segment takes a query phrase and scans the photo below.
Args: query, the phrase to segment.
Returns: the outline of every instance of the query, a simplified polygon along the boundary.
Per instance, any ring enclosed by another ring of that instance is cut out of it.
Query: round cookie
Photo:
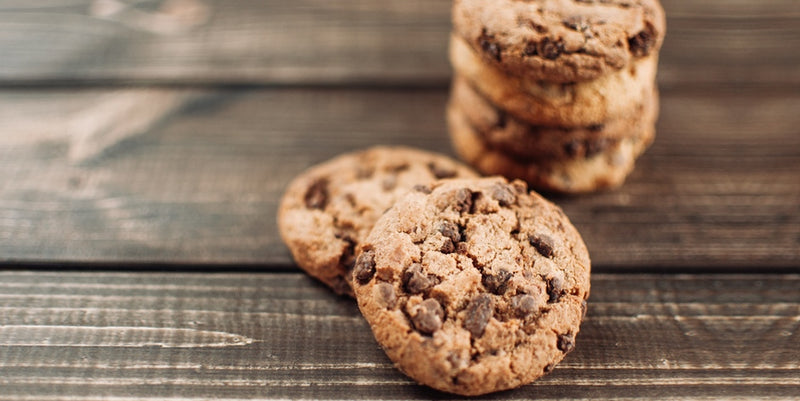
[[[531,1],[509,0],[455,0],[452,11],[454,30],[484,61],[512,75],[556,83],[566,83],[592,80],[621,69],[645,57],[657,53],[662,44],[666,29],[665,13],[658,0],[535,0]]]
[[[569,84],[560,84],[534,81],[509,75],[496,67],[486,63],[460,38],[451,35],[450,46],[450,57],[454,70],[470,83],[472,87],[496,105],[519,119],[535,125],[558,126],[590,126],[630,116],[636,109],[648,101],[655,87],[655,78],[657,66],[657,55],[652,55],[640,59],[626,68],[600,77],[592,81]]]
[[[404,147],[384,147],[380,146],[342,155],[309,169],[294,179],[288,187],[281,201],[278,213],[278,224],[280,233],[298,265],[309,274],[323,282],[339,294],[353,295],[350,280],[355,250],[367,235],[375,222],[401,196],[416,186],[429,184],[437,179],[459,177],[477,177],[476,172],[446,156]]]
[[[531,160],[559,160],[591,157],[624,138],[643,134],[645,126],[651,126],[657,118],[658,106],[658,97],[655,91],[648,102],[640,105],[639,109],[629,117],[586,127],[554,127],[533,125],[518,119],[494,105],[473,89],[463,78],[455,76],[451,90],[450,104],[461,111],[468,121],[480,135],[481,139],[490,147],[501,151],[511,156]]]
[[[590,261],[587,250],[579,234],[559,208],[526,187],[520,180],[509,184],[502,176],[478,179],[442,180],[430,186],[429,191],[411,191],[380,218],[363,245],[354,270],[354,286],[360,310],[369,323],[376,339],[396,366],[416,381],[440,390],[463,395],[477,395],[521,386],[547,373],[573,348],[585,310],[590,286]]]
[[[609,145],[603,150],[589,157],[558,160],[522,160],[490,147],[481,139],[481,135],[472,127],[459,109],[449,106],[447,112],[447,117],[451,140],[457,154],[483,174],[492,175],[496,174],[524,180],[537,189],[567,193],[582,193],[617,187],[623,183],[634,167],[635,159],[652,143],[655,133],[655,126],[645,124],[639,134],[615,141],[609,141]]]

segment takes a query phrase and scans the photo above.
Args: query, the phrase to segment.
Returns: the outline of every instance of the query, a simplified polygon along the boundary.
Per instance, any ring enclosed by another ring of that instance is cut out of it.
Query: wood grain
[[[446,85],[451,72],[446,57],[446,43],[450,26],[450,0],[298,0],[294,1],[198,0],[172,0],[129,2],[114,0],[82,0],[33,2],[14,0],[0,3],[0,85],[101,84],[301,84]],[[746,1],[742,0],[664,0],[670,30],[661,55],[660,80],[663,87],[683,86],[736,87],[743,85],[773,86],[800,85],[797,48],[800,44],[800,6],[793,0]]]
[[[442,114],[447,94],[439,90],[273,89],[269,90],[231,90],[199,92],[147,130],[107,146],[90,160],[70,160],[74,138],[61,128],[110,94],[124,97],[124,91],[5,91],[0,98],[0,139],[0,259],[7,262],[164,263],[215,266],[229,264],[284,268],[294,265],[276,233],[276,204],[290,179],[313,164],[344,152],[376,144],[401,144],[451,153]],[[741,98],[724,91],[709,93],[664,91],[658,138],[622,189],[578,198],[555,198],[582,232],[598,271],[650,269],[671,271],[712,270],[770,270],[796,268],[800,259],[800,119],[800,97],[795,93],[757,93]]]
[[[189,398],[250,399],[255,398],[334,399],[447,399],[452,397],[417,386],[396,370],[374,341],[353,300],[338,297],[301,274],[250,274],[88,273],[0,271],[0,400],[42,399],[185,399]],[[492,399],[714,399],[794,397],[800,389],[800,275],[594,275],[589,310],[575,349],[551,375],[523,388],[486,397]]]
[[[0,7],[0,400],[375,399],[456,399],[415,384],[393,367],[373,339],[353,300],[336,296],[297,270],[277,234],[275,213],[282,190],[297,173],[337,154],[375,144],[403,144],[451,154],[443,116],[451,70],[446,58],[450,0],[61,0],[37,1],[5,0]],[[553,373],[522,389],[490,395],[482,399],[597,400],[796,400],[800,389],[800,90],[800,2],[789,0],[663,0],[670,29],[660,56],[661,115],[657,139],[621,190],[579,197],[555,197],[584,236],[594,262],[590,308],[574,350]]]

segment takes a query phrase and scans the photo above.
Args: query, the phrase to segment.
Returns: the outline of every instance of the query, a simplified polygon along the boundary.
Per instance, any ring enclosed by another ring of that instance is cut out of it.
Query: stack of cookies
[[[458,154],[483,173],[523,179],[538,189],[570,193],[591,191],[620,185],[633,168],[635,160],[654,139],[658,107],[658,96],[655,80],[659,51],[665,32],[665,15],[658,0],[454,0],[450,58],[455,72],[448,111],[448,122],[452,141]]]
[[[281,234],[300,268],[341,294],[354,296],[377,341],[400,370],[418,382],[437,389],[463,395],[477,395],[522,386],[552,370],[576,345],[576,340],[587,306],[590,284],[590,259],[582,238],[560,209],[517,180],[510,182],[501,177],[480,178],[470,169],[442,155],[403,147],[377,147],[340,156],[303,172],[288,186],[277,215]]]

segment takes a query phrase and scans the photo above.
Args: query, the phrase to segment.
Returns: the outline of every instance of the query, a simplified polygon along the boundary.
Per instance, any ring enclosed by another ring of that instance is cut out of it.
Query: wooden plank
[[[375,144],[401,144],[450,153],[443,115],[446,93],[436,90],[273,89],[173,93],[169,90],[4,91],[0,97],[0,258],[4,262],[165,263],[200,265],[238,264],[285,268],[293,264],[277,233],[275,212],[283,189],[294,176],[311,165],[341,153]],[[792,269],[800,265],[800,140],[800,97],[795,93],[754,93],[739,97],[727,92],[664,91],[658,138],[622,189],[580,197],[555,198],[582,232],[597,271],[652,269],[683,271],[694,269]],[[164,108],[162,115],[126,100],[128,96]],[[127,122],[126,111],[148,118],[148,124]],[[87,140],[86,129],[96,133]],[[89,118],[103,112],[103,119]]]
[[[354,82],[376,84],[445,85],[451,72],[446,57],[451,2],[447,0],[298,0],[294,1],[200,0],[164,0],[158,1],[82,0],[35,2],[17,0],[0,3],[0,85],[36,85],[52,83],[113,84],[137,82],[176,84],[337,84]],[[745,1],[718,0],[699,2],[688,0],[664,0],[670,32],[661,54],[660,81],[664,87],[681,86],[800,85],[799,54],[792,50],[800,47],[800,6],[793,0]]]
[[[410,399],[453,398],[416,385],[397,371],[379,348],[352,300],[338,297],[302,274],[196,274],[2,271],[0,281],[0,400],[118,399],[355,399]],[[574,351],[549,375],[531,385],[487,397],[493,399],[791,399],[800,389],[800,275],[605,275],[594,275],[589,310]]]

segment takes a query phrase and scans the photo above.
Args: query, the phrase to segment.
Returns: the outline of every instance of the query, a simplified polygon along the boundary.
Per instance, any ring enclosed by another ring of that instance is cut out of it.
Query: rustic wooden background
[[[451,154],[443,117],[450,71],[446,58],[449,0],[158,0],[44,0],[35,2],[3,0],[0,11],[0,400],[334,398],[453,398],[415,385],[392,367],[375,343],[352,301],[335,296],[299,272],[277,236],[275,213],[278,199],[289,179],[310,165],[349,150],[380,143],[405,144]],[[593,259],[594,278],[590,310],[575,351],[550,376],[518,390],[487,396],[491,399],[796,399],[800,393],[800,2],[789,0],[665,0],[669,29],[658,72],[662,106],[657,139],[623,189],[586,196],[554,198],[583,233]]]

